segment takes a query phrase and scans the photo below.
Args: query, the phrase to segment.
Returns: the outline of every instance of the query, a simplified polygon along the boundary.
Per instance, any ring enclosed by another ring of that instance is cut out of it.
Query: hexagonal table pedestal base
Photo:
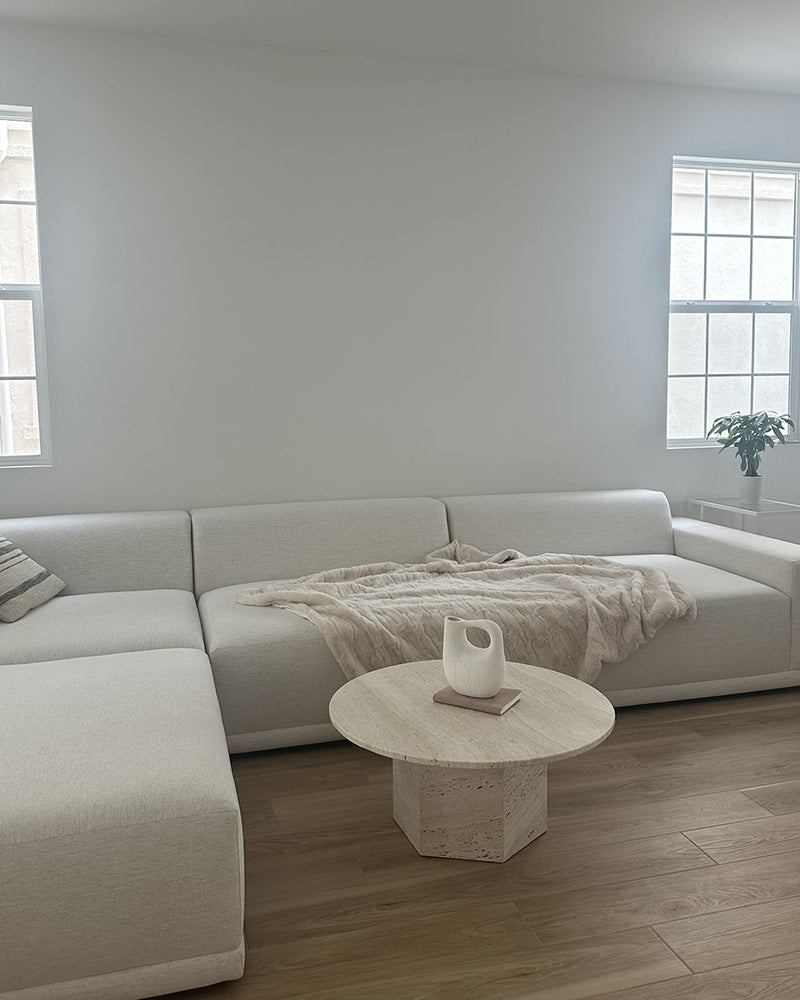
[[[396,759],[393,763],[393,790],[394,818],[420,855],[486,861],[503,862],[547,830],[547,766],[523,764],[510,767],[466,769],[442,766],[419,765]]]

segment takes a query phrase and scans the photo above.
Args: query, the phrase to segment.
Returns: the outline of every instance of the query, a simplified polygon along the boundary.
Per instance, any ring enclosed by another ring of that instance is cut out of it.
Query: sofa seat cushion
[[[293,613],[279,608],[244,606],[236,603],[236,598],[248,585],[242,584],[209,591],[199,599],[200,615],[228,739],[241,735],[329,723],[328,704],[333,694],[345,681],[344,675],[316,627]]]
[[[0,664],[13,664],[150,649],[175,648],[203,649],[202,633],[193,594],[180,590],[154,590],[60,596],[33,610],[17,622],[0,624]]]
[[[242,970],[242,859],[239,809],[208,659],[200,650],[176,649],[4,666],[0,704],[0,956],[0,994],[29,998],[80,997],[107,1000],[164,993],[238,976]]]
[[[596,686],[607,692],[686,684],[785,671],[789,669],[790,601],[786,595],[767,586],[711,566],[664,554],[611,556],[615,561],[628,565],[644,565],[660,568],[684,586],[697,599],[698,611],[696,621],[680,620],[667,623],[654,638],[621,663],[604,665]]]
[[[206,592],[199,601],[201,619],[229,742],[239,735],[319,725],[328,722],[328,704],[333,692],[345,682],[345,677],[315,626],[289,611],[271,607],[253,607],[236,604],[236,596],[251,584],[242,584]],[[695,621],[680,620],[666,624],[655,638],[621,663],[604,666],[597,684],[604,691],[682,684],[788,670],[789,658],[789,599],[777,590],[718,569],[666,554],[613,556],[617,562],[629,565],[648,565],[663,569],[698,598],[698,615]]]

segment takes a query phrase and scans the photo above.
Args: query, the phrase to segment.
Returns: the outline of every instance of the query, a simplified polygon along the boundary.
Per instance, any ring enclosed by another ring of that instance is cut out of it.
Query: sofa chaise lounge
[[[131,1000],[236,978],[244,971],[242,825],[217,698],[192,590],[191,524],[185,511],[36,518],[4,521],[0,531],[68,583],[62,594],[16,622],[0,624],[0,998],[8,1000]]]

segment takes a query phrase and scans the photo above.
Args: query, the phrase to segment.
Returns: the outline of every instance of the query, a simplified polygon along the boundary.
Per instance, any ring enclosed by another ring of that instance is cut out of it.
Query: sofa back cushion
[[[303,502],[199,509],[192,510],[196,595],[225,586],[296,577],[332,568],[385,561],[418,562],[429,552],[448,543],[446,512],[442,502],[430,497],[417,498]]]
[[[185,511],[63,515],[0,520],[0,534],[65,582],[63,595],[157,589],[176,589],[192,591],[191,521]]]
[[[593,555],[674,553],[670,508],[663,493],[646,490],[606,491],[521,494],[445,498],[451,537],[491,552],[511,547],[530,555],[552,552]]]

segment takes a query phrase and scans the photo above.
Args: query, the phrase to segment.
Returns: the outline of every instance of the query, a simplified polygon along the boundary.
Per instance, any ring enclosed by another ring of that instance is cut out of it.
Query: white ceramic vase
[[[756,507],[760,503],[763,485],[763,475],[749,476],[741,475],[739,481],[739,499],[742,504],[749,507]]]
[[[490,698],[497,694],[506,682],[506,665],[502,630],[496,623],[488,620],[466,620],[448,615],[444,623],[443,662],[445,677],[453,690],[464,696],[478,698]],[[474,645],[466,635],[469,628],[481,629],[489,635],[489,645],[485,648]]]

